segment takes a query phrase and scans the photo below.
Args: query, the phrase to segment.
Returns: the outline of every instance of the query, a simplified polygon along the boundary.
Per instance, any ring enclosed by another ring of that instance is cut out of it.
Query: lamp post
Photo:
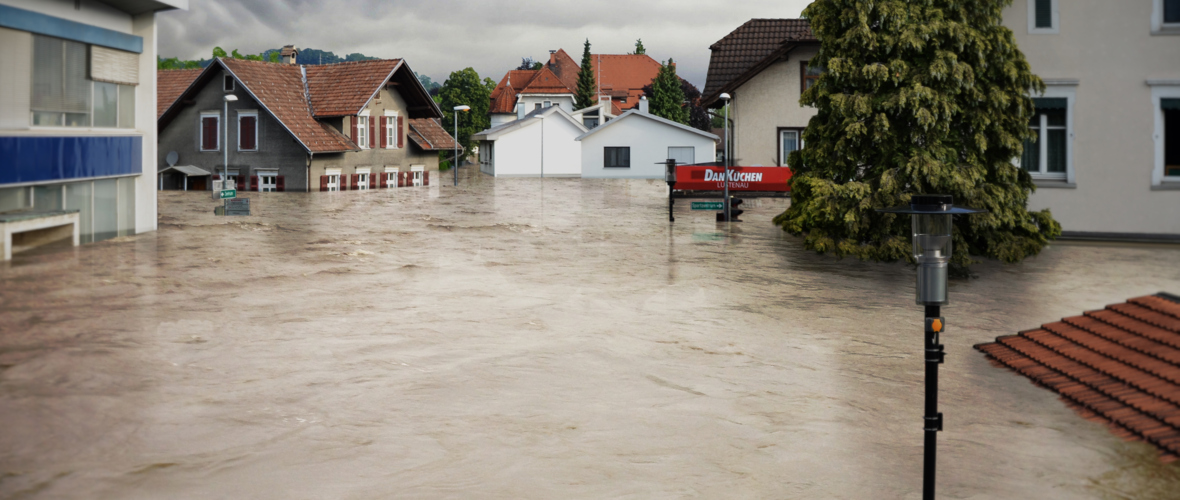
[[[674,203],[673,192],[674,186],[677,180],[676,164],[676,160],[669,158],[664,163],[666,167],[665,179],[669,189],[669,221],[674,223],[673,207]]]
[[[223,99],[224,103],[225,131],[225,143],[223,148],[224,154],[222,185],[222,190],[226,190],[225,182],[228,178],[228,160],[229,138],[229,128],[228,103],[238,101],[236,95],[232,94],[226,94]]]
[[[453,108],[454,113],[455,145],[455,154],[454,161],[455,163],[452,167],[454,174],[454,186],[457,186],[457,171],[459,164],[459,144],[458,131],[459,111],[469,111],[471,108],[467,105],[460,105]]]
[[[953,215],[982,213],[987,211],[964,207],[954,207],[952,195],[913,195],[909,206],[878,210],[879,212],[911,215],[912,233],[912,253],[918,264],[915,303],[925,307],[925,385],[923,500],[934,500],[936,461],[936,435],[943,427],[942,414],[937,411],[938,367],[944,361],[944,347],[940,342],[940,335],[945,329],[945,323],[940,314],[940,307],[949,303],[947,282],[949,262],[953,252],[952,243]]]
[[[730,222],[730,208],[728,187],[730,160],[730,144],[729,131],[728,108],[731,97],[728,93],[723,93],[719,96],[725,103],[725,133],[724,144],[725,148],[724,181],[724,217],[726,222]]]

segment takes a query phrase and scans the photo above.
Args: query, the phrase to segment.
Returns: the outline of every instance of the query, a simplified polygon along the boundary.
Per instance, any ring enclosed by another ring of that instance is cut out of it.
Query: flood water
[[[57,246],[19,254],[0,268],[0,498],[202,498],[349,499],[410,498],[919,498],[921,485],[923,376],[922,309],[913,303],[914,271],[903,264],[866,263],[815,255],[769,222],[786,200],[748,200],[744,222],[725,225],[679,201],[674,224],[667,221],[665,185],[657,180],[498,179],[463,171],[459,187],[437,186],[345,193],[250,193],[254,216],[216,217],[207,193],[160,192],[160,231],[74,248]],[[1020,265],[979,264],[976,279],[952,282],[940,399],[946,430],[939,435],[938,490],[942,498],[1172,498],[1180,488],[1180,463],[1160,465],[1151,446],[1123,441],[1065,407],[1056,395],[986,361],[971,345],[1137,296],[1180,289],[1180,247],[1056,244]]]

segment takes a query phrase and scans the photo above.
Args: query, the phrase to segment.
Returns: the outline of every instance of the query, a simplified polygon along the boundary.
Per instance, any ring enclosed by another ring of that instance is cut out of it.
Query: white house
[[[676,159],[678,163],[687,164],[714,161],[718,136],[650,114],[647,110],[647,100],[642,100],[638,109],[631,110],[577,137],[581,144],[581,174],[583,178],[639,178],[662,179],[666,173],[663,164],[669,158]]]
[[[533,111],[517,120],[482,131],[472,136],[472,140],[479,141],[479,159],[481,172],[497,177],[529,177],[540,176],[563,177],[577,177],[581,175],[581,143],[575,140],[588,130],[561,106],[550,106]]]

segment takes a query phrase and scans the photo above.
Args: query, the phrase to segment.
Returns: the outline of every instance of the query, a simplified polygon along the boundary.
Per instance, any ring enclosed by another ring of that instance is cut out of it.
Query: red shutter
[[[276,181],[276,191],[281,192],[285,192],[285,181],[284,176],[277,176]]]
[[[350,189],[355,190],[359,189],[359,174],[352,174],[350,177]]]
[[[357,123],[359,119],[359,115],[350,117],[351,127],[351,133],[350,137],[353,142],[356,143],[358,139],[358,130]]]
[[[245,150],[256,150],[256,117],[252,116],[243,116],[239,118],[239,131],[240,149]]]
[[[380,174],[375,173],[371,173],[369,176],[369,188],[374,189],[378,187],[378,183],[377,178]]]
[[[387,125],[388,117],[380,117],[379,120],[379,139],[380,147],[383,149],[387,147]]]
[[[423,185],[425,186],[429,186],[429,172],[424,170],[423,175]]]
[[[245,190],[245,186],[246,182],[245,180],[245,176],[238,175],[235,180],[235,186],[237,190]]]
[[[377,138],[375,122],[378,121],[375,117],[370,117],[367,124],[369,129],[369,148],[376,148],[376,142]]]
[[[259,177],[256,175],[252,175],[250,178],[250,191],[259,191]]]
[[[400,115],[396,118],[396,122],[397,131],[396,129],[397,143],[397,148],[404,148],[404,136],[403,119]]]
[[[397,177],[396,186],[399,187],[405,187],[405,182],[406,174],[405,172],[401,172]]]
[[[201,149],[206,150],[213,150],[217,149],[217,117],[202,117],[202,126]]]
[[[379,177],[378,183],[379,188],[386,188],[387,186],[387,182],[386,180],[387,174],[383,173],[379,174],[375,174],[380,176]]]
[[[322,192],[328,190],[329,176],[325,175],[320,175],[320,191]]]

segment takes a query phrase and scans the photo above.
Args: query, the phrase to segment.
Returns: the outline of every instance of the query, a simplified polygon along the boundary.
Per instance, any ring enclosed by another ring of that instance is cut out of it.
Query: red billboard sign
[[[786,167],[729,167],[729,191],[789,192],[788,180],[792,177],[791,170]],[[677,181],[673,188],[677,190],[712,191],[719,191],[724,189],[725,171],[724,167],[686,165],[677,167]]]

